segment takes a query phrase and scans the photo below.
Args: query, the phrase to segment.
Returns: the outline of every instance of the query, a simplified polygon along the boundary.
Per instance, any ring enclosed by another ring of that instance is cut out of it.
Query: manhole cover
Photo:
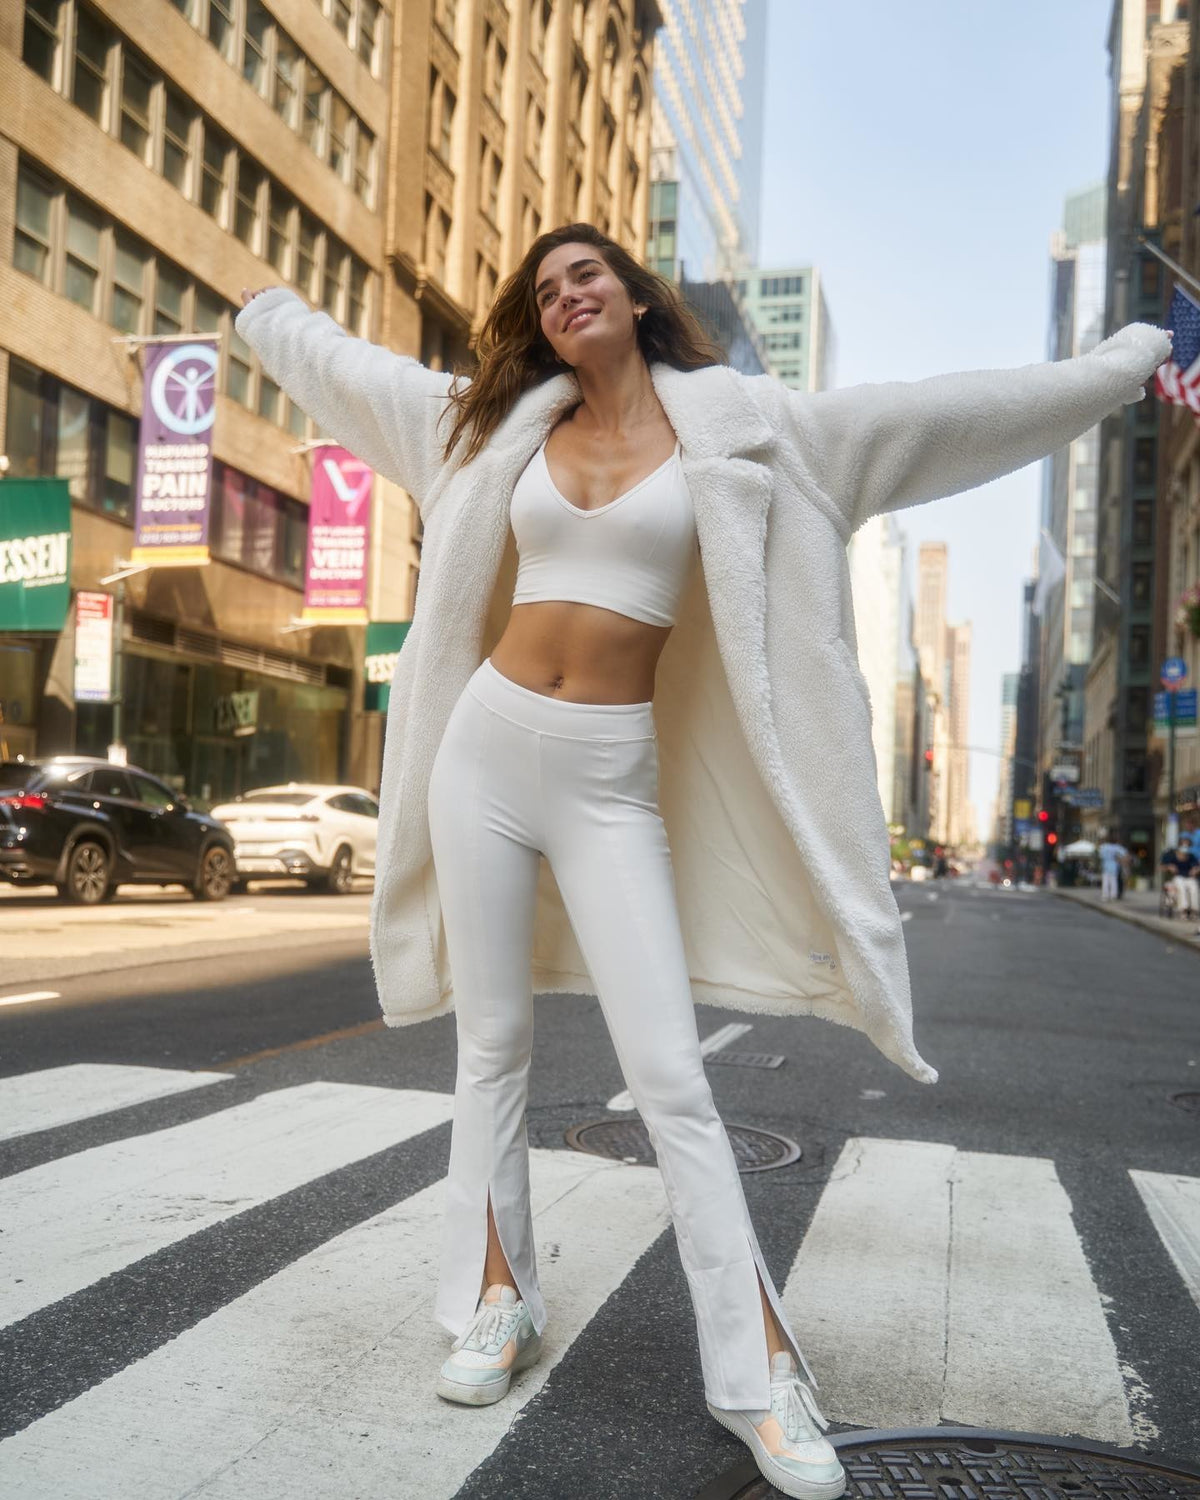
[[[784,1055],[768,1054],[740,1051],[726,1051],[722,1050],[708,1056],[706,1060],[708,1063],[771,1069],[780,1067],[785,1061]]]
[[[574,1149],[615,1159],[653,1165],[656,1157],[643,1121],[631,1118],[597,1120],[569,1127],[565,1135],[566,1143]],[[781,1135],[744,1125],[727,1124],[726,1128],[739,1171],[743,1173],[765,1170],[787,1165],[800,1159],[801,1149],[797,1143]]]
[[[946,1428],[921,1431],[841,1433],[831,1438],[847,1473],[845,1500],[1005,1500],[1146,1500],[1200,1500],[1200,1472],[1172,1461],[1107,1446],[1045,1436]],[[695,1500],[777,1500],[779,1492],[763,1478],[749,1456],[701,1489]]]
[[[1192,1091],[1176,1092],[1170,1096],[1170,1102],[1178,1108],[1190,1114],[1200,1115],[1200,1092]]]

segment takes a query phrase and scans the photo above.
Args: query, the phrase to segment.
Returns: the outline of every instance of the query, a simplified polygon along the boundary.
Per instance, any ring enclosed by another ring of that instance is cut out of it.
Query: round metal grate
[[[1012,1500],[1179,1500],[1200,1500],[1200,1470],[1127,1450],[1047,1436],[945,1428],[920,1431],[841,1433],[831,1438],[848,1475],[844,1500]],[[764,1479],[749,1456],[702,1488],[695,1500],[777,1500],[779,1492]]]
[[[596,1120],[568,1127],[565,1136],[567,1145],[577,1150],[638,1164],[654,1164],[657,1158],[642,1119],[635,1117]],[[728,1124],[726,1129],[740,1173],[746,1173],[782,1167],[798,1160],[802,1153],[798,1143],[778,1134],[746,1125]]]

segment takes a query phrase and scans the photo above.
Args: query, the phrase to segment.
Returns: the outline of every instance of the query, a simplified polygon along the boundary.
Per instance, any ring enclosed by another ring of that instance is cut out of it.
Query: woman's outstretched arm
[[[423,502],[442,466],[441,455],[450,420],[438,427],[452,375],[427,369],[416,360],[347,333],[327,314],[310,310],[303,300],[288,288],[274,287],[243,296],[245,304],[236,319],[236,330],[258,355],[265,370],[299,407],[315,420],[320,430],[412,495],[423,515]]]
[[[816,483],[837,504],[853,530],[877,513],[922,503],[979,486],[1050,454],[1092,427],[1117,406],[1139,400],[1147,380],[1171,352],[1170,334],[1152,325],[1137,323],[1127,325],[1084,356],[1014,368],[949,374],[918,381],[861,385],[819,394],[793,393],[789,402],[801,451]]]

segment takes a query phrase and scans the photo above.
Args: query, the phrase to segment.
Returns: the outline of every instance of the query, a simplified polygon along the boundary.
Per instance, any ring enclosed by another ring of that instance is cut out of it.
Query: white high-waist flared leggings
[[[800,1367],[808,1372],[757,1243],[731,1146],[705,1074],[678,915],[669,847],[658,807],[658,758],[652,703],[597,705],[553,699],[511,681],[485,660],[471,678],[452,711],[432,768],[427,811],[455,998],[458,1046],[456,1092],[436,1317],[456,1337],[476,1312],[485,1262],[489,1190],[499,1241],[539,1333],[546,1321],[533,1240],[525,1112],[533,1030],[532,933],[540,857],[548,859],[602,1007],[626,1083],[656,1151],[694,1309],[706,1398],[718,1407],[763,1410],[770,1407],[768,1355],[756,1269]]]

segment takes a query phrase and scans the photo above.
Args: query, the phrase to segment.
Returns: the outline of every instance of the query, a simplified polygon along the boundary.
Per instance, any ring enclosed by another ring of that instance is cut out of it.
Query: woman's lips
[[[581,309],[573,313],[570,318],[564,326],[564,332],[568,331],[573,328],[580,319],[587,319],[596,316],[599,310],[597,309]]]

